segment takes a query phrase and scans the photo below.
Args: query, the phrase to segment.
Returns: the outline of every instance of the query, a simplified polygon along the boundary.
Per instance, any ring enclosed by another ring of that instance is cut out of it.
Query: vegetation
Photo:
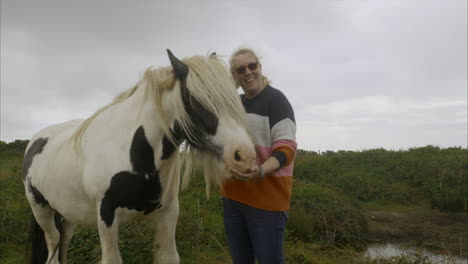
[[[433,208],[438,208],[443,211],[468,211],[468,199],[466,193],[468,186],[468,153],[466,149],[458,148],[441,149],[432,145],[420,148],[414,148],[407,151],[390,151],[382,149],[377,149],[358,152],[344,151],[319,153],[300,150],[295,167],[295,177],[309,182],[313,182],[321,186],[336,189],[359,201],[367,202],[372,201],[390,201],[403,204],[413,204],[423,200],[429,200]]]
[[[315,184],[296,181],[292,200],[288,227],[293,237],[306,242],[314,242],[322,245],[343,247],[350,246],[356,249],[365,249],[367,231],[367,221],[363,210],[359,204],[346,196],[335,191],[333,189],[321,187]]]
[[[468,163],[468,150],[460,148],[441,149],[431,146],[403,151],[390,151],[382,149],[367,150],[358,152],[344,151],[319,153],[300,150],[296,159],[294,188],[285,240],[286,263],[325,263],[431,263],[428,259],[420,256],[371,259],[364,257],[361,251],[371,237],[367,212],[368,206],[377,207],[400,206],[404,208],[415,206],[433,207],[443,211],[467,213]],[[187,190],[180,194],[180,215],[177,228],[177,244],[182,263],[229,263],[230,259],[222,219],[222,202],[216,197],[205,199],[203,177],[196,175]],[[11,143],[0,142],[0,263],[25,263],[24,252],[27,239],[27,229],[31,213],[24,194],[21,178],[22,157],[28,141],[18,140]],[[154,232],[148,224],[134,223],[121,227],[120,246],[124,263],[152,263],[152,243]],[[69,256],[71,263],[97,263],[100,257],[99,237],[95,228],[79,226],[70,246]],[[466,257],[466,241],[461,252]]]

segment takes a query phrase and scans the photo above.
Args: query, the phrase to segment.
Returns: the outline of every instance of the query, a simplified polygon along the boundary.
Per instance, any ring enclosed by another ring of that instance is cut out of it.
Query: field
[[[468,235],[467,218],[468,150],[460,148],[442,149],[432,146],[401,151],[391,151],[378,149],[355,152],[346,151],[318,153],[300,150],[296,160],[292,205],[289,215],[285,245],[286,263],[318,263],[431,263],[427,258],[415,256],[372,259],[364,257],[363,251],[369,243],[384,242],[399,242],[417,246],[452,256],[468,257],[468,247],[466,239]],[[222,219],[222,206],[219,195],[213,194],[208,201],[205,196],[204,183],[200,175],[195,175],[189,187],[180,194],[181,211],[177,228],[177,244],[182,263],[230,263]],[[25,256],[28,225],[31,213],[23,193],[21,178],[22,157],[27,141],[18,140],[11,143],[0,142],[0,263],[25,263]],[[134,223],[121,227],[120,246],[124,263],[152,263],[152,238],[154,234],[149,225],[144,223]],[[79,227],[70,247],[69,256],[71,263],[97,263],[101,255],[97,231],[90,227]]]

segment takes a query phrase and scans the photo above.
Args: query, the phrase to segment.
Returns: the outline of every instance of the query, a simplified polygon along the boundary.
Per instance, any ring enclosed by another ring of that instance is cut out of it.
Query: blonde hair
[[[234,65],[234,62],[237,57],[244,54],[249,54],[253,56],[258,64],[261,65],[260,58],[258,57],[253,49],[245,47],[241,47],[234,51],[231,56],[229,60],[230,70],[230,72],[236,83],[236,86],[239,87],[239,85],[237,81],[235,76],[236,76],[235,72],[236,68],[237,65]],[[262,80],[264,85],[267,85],[271,83],[271,80],[266,77],[262,71]]]

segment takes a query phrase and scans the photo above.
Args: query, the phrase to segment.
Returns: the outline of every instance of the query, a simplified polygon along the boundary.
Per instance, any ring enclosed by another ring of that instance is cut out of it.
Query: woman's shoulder
[[[294,121],[295,123],[294,111],[291,104],[287,98],[282,91],[269,85],[267,87],[269,90],[269,96],[270,114],[270,118],[272,118],[278,121],[285,119],[283,118],[288,118]]]
[[[288,100],[284,93],[280,90],[270,85],[268,85],[264,88],[267,90],[268,97],[272,100],[275,100],[284,101],[288,102]]]

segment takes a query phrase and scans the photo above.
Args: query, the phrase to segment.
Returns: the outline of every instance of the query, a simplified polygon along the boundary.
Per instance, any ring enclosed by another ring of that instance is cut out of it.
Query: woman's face
[[[244,91],[247,97],[251,98],[255,96],[262,91],[265,86],[263,82],[262,75],[261,66],[260,64],[253,55],[249,53],[247,53],[236,56],[233,61],[234,69],[234,76],[236,80]]]

